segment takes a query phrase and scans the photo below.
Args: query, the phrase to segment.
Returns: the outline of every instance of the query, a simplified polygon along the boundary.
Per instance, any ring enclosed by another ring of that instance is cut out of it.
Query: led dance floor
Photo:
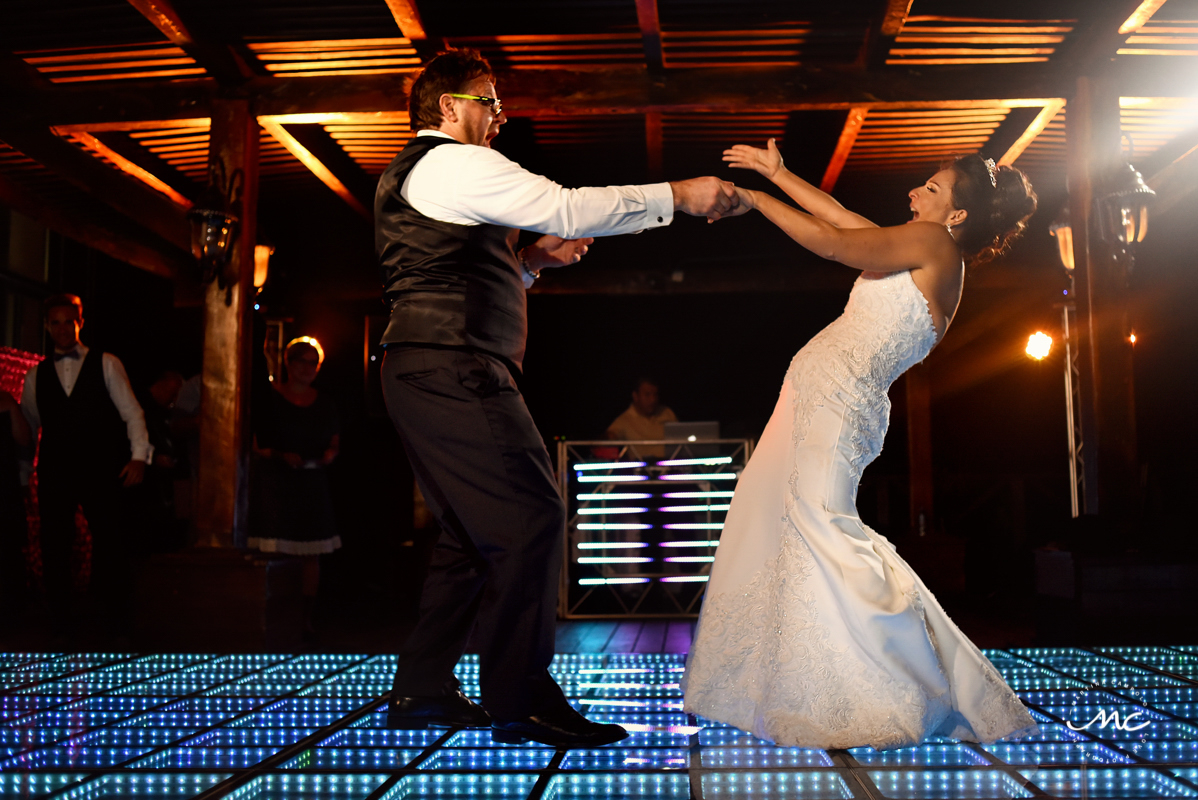
[[[613,747],[558,752],[539,745],[494,745],[487,730],[388,730],[382,712],[394,662],[390,656],[306,655],[250,655],[0,654],[0,797],[125,798],[160,800],[179,798],[555,798],[989,798],[1046,797],[1133,798],[1198,797],[1198,647],[988,650],[995,664],[1033,710],[1042,732],[1025,740],[982,746],[937,739],[915,748],[881,752],[866,748],[838,751],[776,747],[733,729],[683,714],[678,686],[685,655],[639,653],[558,655],[553,671],[572,699],[592,719],[624,723],[633,736]],[[477,693],[477,662],[469,655],[457,668],[467,693]]]

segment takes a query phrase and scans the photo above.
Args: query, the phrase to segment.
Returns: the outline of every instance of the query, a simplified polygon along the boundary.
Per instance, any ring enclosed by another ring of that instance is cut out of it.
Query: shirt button
[[[662,223],[664,220],[665,219],[661,216],[658,216],[657,218],[657,222]]]

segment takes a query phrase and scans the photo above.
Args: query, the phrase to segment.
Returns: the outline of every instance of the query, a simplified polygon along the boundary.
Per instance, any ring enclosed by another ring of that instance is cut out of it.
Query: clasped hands
[[[713,176],[706,176],[687,180],[670,182],[675,210],[694,216],[706,216],[709,224],[723,218],[739,216],[753,209],[756,204],[752,192]],[[545,235],[523,250],[524,261],[534,274],[545,268],[565,266],[579,262],[594,242],[594,238],[566,239],[553,235]],[[771,137],[765,150],[740,144],[724,151],[723,158],[732,168],[753,169],[771,180],[783,167],[782,159],[774,141]]]

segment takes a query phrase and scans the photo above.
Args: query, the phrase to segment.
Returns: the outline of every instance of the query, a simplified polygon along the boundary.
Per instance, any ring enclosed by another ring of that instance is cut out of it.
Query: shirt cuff
[[[152,445],[148,444],[143,447],[132,447],[131,460],[144,462],[148,464],[152,463],[154,450]]]
[[[647,229],[669,225],[672,221],[674,214],[674,202],[673,193],[669,182],[645,185]]]

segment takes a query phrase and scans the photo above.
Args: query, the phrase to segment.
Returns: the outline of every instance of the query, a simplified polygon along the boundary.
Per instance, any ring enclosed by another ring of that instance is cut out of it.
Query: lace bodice
[[[855,282],[844,313],[815,336],[793,357],[787,376],[796,392],[795,444],[801,443],[815,408],[829,391],[840,394],[854,420],[852,471],[855,476],[880,453],[889,421],[890,403],[887,392],[891,384],[910,367],[924,359],[936,343],[936,332],[926,299],[915,284],[910,271],[887,273],[864,272]]]

